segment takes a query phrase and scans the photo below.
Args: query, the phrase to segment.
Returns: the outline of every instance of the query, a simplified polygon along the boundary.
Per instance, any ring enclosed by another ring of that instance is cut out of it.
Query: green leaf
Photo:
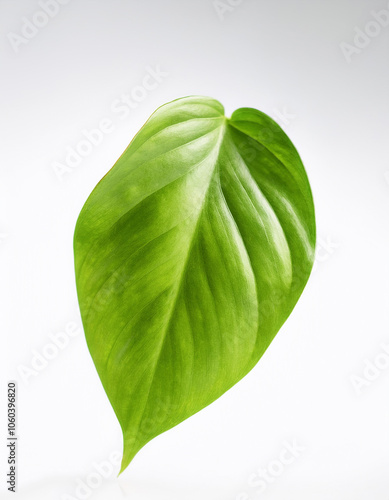
[[[123,471],[142,447],[152,439],[207,406],[233,386],[255,366],[294,307],[308,279],[314,259],[315,235],[314,207],[308,179],[298,153],[281,128],[268,116],[254,109],[244,108],[235,111],[228,120],[219,101],[204,97],[187,97],[164,105],[152,115],[114,166],[96,187],[83,207],[76,226],[74,244],[76,277],[80,307],[88,346],[103,385],[122,428],[124,441]]]

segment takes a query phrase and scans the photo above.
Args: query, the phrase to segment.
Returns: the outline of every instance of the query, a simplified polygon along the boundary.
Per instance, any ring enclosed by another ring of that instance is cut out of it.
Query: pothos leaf
[[[207,406],[233,386],[255,366],[294,307],[308,279],[313,264],[315,241],[315,215],[310,186],[301,160],[290,140],[276,123],[262,112],[248,108],[238,109],[228,120],[219,101],[203,97],[187,97],[164,105],[152,115],[114,166],[96,187],[83,207],[76,226],[74,242],[76,278],[80,308],[88,346],[103,385],[122,428],[124,440],[123,471],[142,447],[152,439]]]

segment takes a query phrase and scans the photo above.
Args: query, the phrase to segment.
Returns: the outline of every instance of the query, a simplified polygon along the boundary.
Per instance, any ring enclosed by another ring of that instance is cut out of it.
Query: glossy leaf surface
[[[314,207],[308,179],[298,153],[280,127],[266,115],[254,109],[241,108],[227,120],[221,103],[206,97],[187,97],[164,105],[152,115],[114,166],[95,188],[82,210],[77,223],[74,243],[76,276],[79,302],[88,346],[103,385],[121,425],[124,438],[123,470],[146,443],[213,402],[242,378],[255,366],[294,307],[308,279],[314,259],[315,235]]]

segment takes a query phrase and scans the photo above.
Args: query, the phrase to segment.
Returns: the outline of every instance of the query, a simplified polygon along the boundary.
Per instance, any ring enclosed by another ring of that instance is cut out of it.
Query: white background
[[[362,377],[367,361],[384,352],[381,343],[389,344],[389,236],[388,232],[389,170],[387,150],[389,126],[389,27],[380,27],[347,61],[341,43],[353,44],[357,28],[374,32],[372,10],[389,9],[388,1],[374,0],[242,0],[221,15],[211,0],[131,1],[73,0],[60,7],[58,13],[24,44],[11,44],[10,33],[21,35],[25,19],[32,20],[42,8],[34,0],[0,0],[1,104],[0,256],[1,276],[1,390],[0,394],[1,494],[5,495],[6,382],[18,379],[19,498],[60,499],[66,493],[76,498],[77,479],[85,480],[94,470],[94,463],[107,460],[113,451],[121,451],[121,431],[97,376],[81,332],[40,371],[25,382],[19,373],[51,342],[49,335],[63,331],[70,321],[80,324],[73,269],[72,238],[77,215],[94,185],[107,172],[154,109],[169,100],[190,94],[210,95],[223,103],[229,116],[236,107],[256,107],[274,117],[290,136],[303,158],[311,183],[316,206],[319,243],[317,265],[301,300],[257,367],[238,385],[205,410],[147,445],[117,482],[113,473],[89,498],[149,500],[160,499],[245,500],[263,498],[269,500],[388,500],[389,483],[389,368],[381,368],[358,392],[351,377]],[[56,162],[64,163],[68,148],[75,148],[83,138],[82,131],[96,128],[104,117],[112,121],[112,129],[81,163],[59,179],[52,166]],[[279,458],[286,442],[296,441],[303,450],[261,494],[249,482],[250,476]],[[110,107],[119,99],[141,85],[150,65],[168,74],[125,118]]]

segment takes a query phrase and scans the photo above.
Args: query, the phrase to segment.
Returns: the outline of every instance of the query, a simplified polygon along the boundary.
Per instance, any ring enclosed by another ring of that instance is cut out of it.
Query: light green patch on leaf
[[[122,428],[124,440],[122,472],[145,444],[213,402],[241,379],[255,366],[294,307],[307,281],[313,265],[315,242],[315,220],[312,196],[306,173],[297,151],[280,127],[264,113],[250,108],[239,109],[227,120],[221,104],[214,99],[196,96],[177,100],[160,107],[149,119],[114,166],[95,188],[82,209],[76,227],[74,241],[76,278],[80,308],[88,346],[102,383]]]

